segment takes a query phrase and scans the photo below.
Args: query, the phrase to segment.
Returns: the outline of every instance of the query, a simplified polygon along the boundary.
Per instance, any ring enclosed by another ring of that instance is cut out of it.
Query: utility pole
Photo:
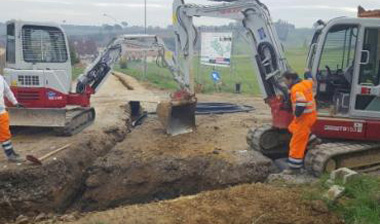
[[[145,9],[144,14],[144,20],[145,34],[147,34],[147,0],[144,0],[144,11]]]
[[[145,34],[147,34],[147,0],[144,0],[144,26]],[[146,79],[147,75],[147,52],[148,51],[144,50],[144,77],[142,78]]]

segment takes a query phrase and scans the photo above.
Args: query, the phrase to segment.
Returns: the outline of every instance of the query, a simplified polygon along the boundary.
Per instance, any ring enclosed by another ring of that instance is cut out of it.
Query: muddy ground
[[[194,194],[205,190],[218,189],[238,184],[264,181],[274,169],[272,162],[260,154],[248,149],[246,141],[246,134],[249,128],[270,121],[269,113],[261,99],[231,94],[220,94],[216,95],[198,95],[198,101],[231,102],[256,106],[257,110],[251,113],[197,116],[197,130],[193,133],[173,137],[165,134],[164,130],[155,115],[149,115],[142,125],[134,129],[125,140],[118,144],[105,156],[98,159],[88,171],[88,176],[85,186],[85,190],[80,200],[79,199],[74,208],[83,211],[99,210],[126,204],[143,203],[177,197],[183,195]],[[162,99],[166,93],[155,89],[151,90]]]
[[[173,198],[183,195],[194,194],[206,190],[218,189],[244,183],[264,181],[273,168],[270,160],[248,149],[245,139],[248,127],[271,121],[268,111],[261,99],[229,94],[205,95],[198,95],[199,101],[237,102],[255,106],[257,110],[252,113],[201,116],[197,118],[197,131],[188,135],[168,137],[154,115],[149,116],[142,125],[134,129],[130,128],[130,110],[127,102],[136,100],[144,101],[143,106],[152,112],[159,99],[167,98],[168,93],[160,90],[148,91],[135,80],[127,76],[120,74],[110,78],[92,101],[98,114],[95,124],[78,135],[68,138],[56,137],[49,129],[14,129],[14,144],[17,151],[23,155],[31,154],[41,156],[66,144],[72,144],[69,148],[45,161],[42,167],[29,164],[8,164],[0,154],[0,221],[13,220],[21,214],[28,216],[30,221],[40,213],[65,213],[63,212],[102,210],[117,206]]]
[[[304,192],[296,187],[279,187],[256,183],[265,181],[270,173],[275,171],[272,161],[257,153],[249,150],[245,138],[249,128],[271,122],[271,118],[267,107],[260,98],[229,94],[198,95],[199,102],[231,102],[254,106],[256,110],[250,113],[197,116],[197,129],[194,133],[173,137],[168,137],[154,114],[150,114],[143,124],[135,128],[131,128],[129,101],[143,101],[142,105],[151,113],[159,100],[169,97],[167,92],[140,85],[135,79],[121,74],[110,78],[100,93],[92,99],[97,112],[97,119],[94,125],[77,135],[69,138],[56,137],[50,130],[40,129],[18,129],[14,138],[15,146],[20,153],[41,156],[65,144],[72,144],[68,149],[49,159],[40,167],[28,164],[14,165],[0,159],[0,223],[14,220],[18,223],[50,223],[74,221],[78,223],[341,223],[338,218],[329,212],[323,202],[311,202],[303,199]]]
[[[91,165],[97,157],[104,155],[119,141],[123,140],[129,131],[129,112],[127,100],[119,98],[115,100],[110,100],[114,96],[122,96],[127,94],[126,88],[120,83],[116,77],[112,76],[106,84],[104,89],[93,99],[93,104],[96,109],[98,118],[92,126],[76,136],[70,137],[59,137],[55,136],[52,130],[31,128],[27,129],[18,129],[14,132],[14,136],[13,140],[16,151],[22,155],[32,154],[38,157],[64,145],[71,144],[71,146],[62,152],[44,162],[43,166],[36,166],[28,163],[20,164],[11,164],[6,161],[1,153],[0,157],[0,220],[12,218],[20,214],[33,215],[42,211],[49,212],[57,212],[65,210],[73,201],[82,187],[83,180],[83,175],[87,167]],[[118,92],[110,92],[106,90],[116,89]]]
[[[249,150],[245,138],[249,128],[271,122],[271,118],[267,107],[260,98],[229,94],[198,95],[199,102],[234,102],[253,106],[257,109],[250,113],[197,116],[197,129],[194,133],[173,137],[168,137],[154,114],[150,114],[140,127],[132,128],[130,124],[130,112],[128,101],[143,101],[142,105],[152,112],[160,99],[167,98],[168,92],[140,85],[135,79],[121,74],[112,77],[92,100],[97,112],[97,119],[94,125],[77,135],[69,138],[56,137],[50,130],[38,129],[26,129],[16,130],[14,140],[16,149],[23,155],[30,154],[41,156],[54,149],[66,144],[72,144],[68,149],[47,160],[42,167],[28,164],[17,165],[8,163],[0,156],[0,223],[17,219],[16,223],[55,223],[59,222],[92,223],[262,223],[341,223],[337,217],[330,213],[322,201],[312,202],[305,200],[303,191],[296,187],[278,187],[256,182],[264,182],[274,169],[272,161],[257,153]]]
[[[247,149],[245,138],[246,129],[254,123],[249,114],[224,115],[207,116],[201,116],[197,118],[198,125],[196,133],[172,137],[166,135],[156,117],[148,118],[143,125],[132,131],[124,141],[120,143],[105,156],[97,160],[89,171],[89,176],[86,182],[86,190],[80,202],[81,210],[87,210],[102,209],[124,204],[140,203],[177,197],[181,195],[193,194],[206,190],[222,188],[238,184],[264,181],[272,170],[272,162],[258,153]]]

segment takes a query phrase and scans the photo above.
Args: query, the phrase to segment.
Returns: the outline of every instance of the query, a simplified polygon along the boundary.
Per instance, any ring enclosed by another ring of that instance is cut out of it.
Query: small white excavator
[[[195,119],[192,111],[195,107],[195,100],[189,107],[183,106],[183,98],[192,99],[189,93],[189,83],[178,67],[176,59],[171,52],[167,50],[163,41],[155,35],[126,35],[115,38],[76,81],[76,87],[72,89],[72,70],[67,37],[62,27],[57,24],[19,21],[12,20],[7,23],[6,67],[4,71],[4,78],[10,86],[18,101],[27,108],[17,108],[9,107],[11,126],[47,127],[51,127],[60,135],[69,136],[79,132],[91,124],[95,118],[95,110],[90,105],[90,97],[98,91],[109,76],[112,68],[122,55],[123,46],[135,46],[141,49],[158,50],[158,65],[168,68],[182,90],[173,95],[173,101],[164,103],[159,106],[159,113],[162,121],[167,128],[167,132],[174,135],[192,131],[195,125]],[[182,117],[183,112],[192,115],[187,119]]]

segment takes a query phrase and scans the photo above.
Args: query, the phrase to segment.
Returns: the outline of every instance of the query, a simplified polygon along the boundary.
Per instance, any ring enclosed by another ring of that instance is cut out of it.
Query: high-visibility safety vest
[[[300,106],[305,107],[303,114],[307,114],[316,113],[316,104],[313,95],[313,81],[311,80],[304,80],[300,82],[295,84],[291,87],[291,100],[293,108],[293,111],[295,111],[296,106]]]

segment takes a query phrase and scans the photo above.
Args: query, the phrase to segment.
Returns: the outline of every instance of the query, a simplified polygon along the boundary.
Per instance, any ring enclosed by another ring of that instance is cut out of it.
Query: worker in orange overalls
[[[8,161],[11,162],[22,162],[25,160],[14,151],[13,146],[11,139],[11,134],[9,124],[9,116],[5,106],[4,96],[14,105],[19,108],[24,107],[20,104],[19,104],[15,97],[10,88],[4,79],[0,74],[0,142],[3,148]]]
[[[297,73],[290,72],[286,72],[283,76],[284,76],[286,84],[290,90],[290,97],[292,105],[294,116],[293,120],[287,129],[293,134],[290,143],[290,148],[288,160],[289,169],[287,169],[283,172],[286,174],[294,174],[299,172],[303,166],[304,158],[307,145],[309,141],[309,137],[311,133],[311,129],[317,119],[316,105],[315,100],[313,94],[313,83],[312,79],[302,80],[299,77]]]

